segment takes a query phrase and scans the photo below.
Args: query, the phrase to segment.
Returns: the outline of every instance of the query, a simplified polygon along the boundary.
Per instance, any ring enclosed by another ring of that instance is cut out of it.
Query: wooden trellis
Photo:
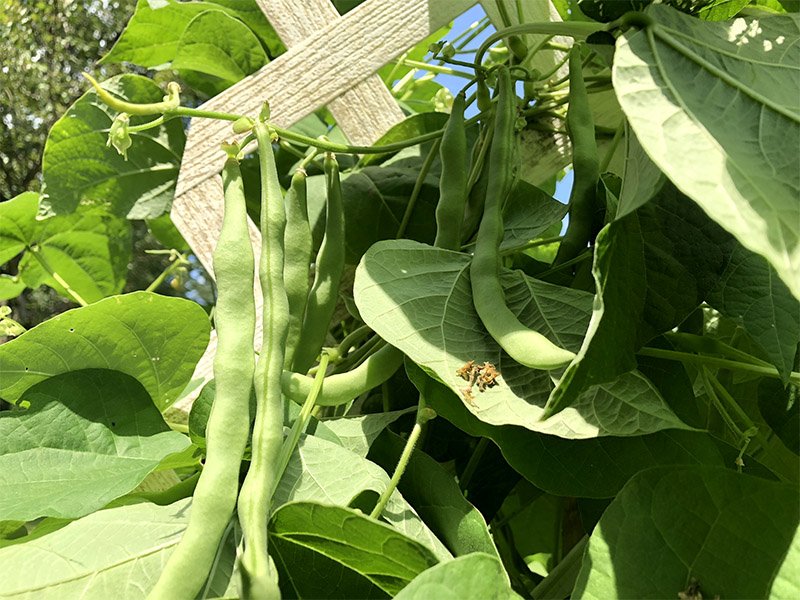
[[[286,128],[325,105],[352,144],[367,145],[373,143],[390,127],[403,119],[403,113],[375,71],[476,4],[476,0],[368,0],[342,17],[328,0],[258,0],[258,4],[287,48],[287,52],[203,105],[203,109],[257,116],[263,101],[269,100],[272,122]],[[211,258],[222,221],[222,187],[220,173],[225,158],[218,145],[231,135],[230,122],[195,119],[190,124],[171,217],[202,264],[213,277]],[[212,335],[211,341],[195,372],[195,379],[206,379],[210,372],[217,339]],[[496,22],[498,0],[483,0],[487,14]],[[260,247],[260,233],[251,222],[251,238],[257,251]],[[545,14],[551,11],[549,0],[526,0],[541,5]],[[193,399],[193,395],[183,399],[175,408],[186,409]],[[255,295],[260,306],[260,294]]]

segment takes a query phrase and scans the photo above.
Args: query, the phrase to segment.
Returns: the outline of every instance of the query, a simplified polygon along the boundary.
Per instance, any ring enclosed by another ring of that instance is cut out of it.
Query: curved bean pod
[[[285,205],[278,178],[271,142],[271,134],[266,124],[260,121],[253,127],[257,141],[261,176],[261,224],[262,242],[259,266],[259,277],[263,298],[263,341],[255,372],[256,414],[253,429],[251,462],[239,496],[238,511],[244,539],[244,550],[241,561],[244,598],[280,598],[276,576],[272,575],[267,549],[267,523],[272,490],[278,475],[280,451],[283,440],[283,406],[281,390],[281,379],[289,320],[289,307],[284,284],[284,235],[286,223]]]
[[[575,357],[574,353],[559,347],[541,334],[524,326],[506,305],[504,293],[499,279],[501,264],[499,249],[504,234],[502,208],[513,183],[513,153],[515,141],[514,130],[516,115],[516,103],[513,85],[508,69],[502,66],[498,71],[498,100],[496,108],[495,127],[489,158],[488,173],[488,184],[484,214],[480,224],[473,259],[470,266],[470,277],[475,308],[485,327],[505,351],[516,361],[528,367],[539,369],[555,369],[565,366]]]
[[[348,372],[325,377],[322,391],[315,404],[319,406],[337,406],[348,402],[373,388],[382,384],[392,376],[403,363],[403,353],[392,346],[386,345],[366,359],[361,365]],[[298,373],[284,371],[281,380],[281,384],[284,395],[293,401],[302,404],[314,385],[314,378]]]
[[[216,393],[207,425],[207,446],[205,463],[195,491],[188,526],[155,586],[148,597],[152,600],[192,600],[200,591],[211,569],[222,537],[235,508],[239,484],[239,470],[249,433],[249,401],[255,362],[253,346],[255,328],[254,275],[254,256],[249,236],[244,190],[237,160],[229,157],[222,172],[225,202],[225,209],[220,237],[213,255],[213,262],[218,292],[215,314],[218,344],[214,362]]]

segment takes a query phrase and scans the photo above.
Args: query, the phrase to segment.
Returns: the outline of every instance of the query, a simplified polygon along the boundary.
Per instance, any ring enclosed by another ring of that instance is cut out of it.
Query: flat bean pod
[[[327,154],[324,162],[327,190],[326,220],[324,237],[316,260],[314,281],[309,295],[299,343],[294,355],[292,371],[304,373],[312,366],[324,343],[339,296],[339,289],[345,262],[345,225],[338,164],[332,154]]]
[[[516,99],[510,74],[507,68],[501,66],[498,70],[498,99],[496,109],[494,136],[489,155],[487,192],[484,210],[479,229],[473,259],[470,266],[470,275],[474,304],[477,312],[488,332],[514,360],[528,367],[539,369],[553,369],[563,367],[571,361],[575,354],[554,344],[543,335],[523,325],[506,304],[504,292],[500,283],[501,260],[498,248],[504,236],[503,217],[503,204],[513,185],[513,153],[515,146]]]
[[[446,249],[459,250],[461,245],[461,229],[464,218],[467,195],[467,143],[464,121],[465,97],[462,92],[456,96],[440,145],[441,170],[440,183],[440,195],[436,210],[437,232],[434,245]]]
[[[257,141],[261,176],[261,226],[262,242],[259,266],[259,277],[263,298],[263,342],[255,370],[256,414],[253,429],[251,463],[239,496],[238,513],[244,540],[244,550],[241,562],[244,597],[256,599],[280,598],[276,575],[272,574],[267,549],[267,521],[270,511],[271,492],[278,476],[280,451],[283,440],[283,406],[281,390],[281,380],[289,321],[289,307],[284,284],[284,235],[286,223],[285,205],[278,178],[271,142],[271,134],[266,124],[260,121],[253,127]]]
[[[237,160],[229,157],[222,172],[225,202],[222,227],[213,258],[218,294],[215,310],[215,319],[218,341],[214,364],[216,392],[206,430],[207,444],[205,463],[195,491],[188,526],[149,597],[154,600],[191,600],[199,593],[210,571],[225,530],[235,508],[239,484],[239,470],[249,433],[249,402],[255,363],[253,344],[255,328],[254,275],[254,256],[248,233],[248,225],[243,184]]]
[[[580,46],[576,44],[571,48],[569,58],[569,80],[570,84],[569,105],[566,119],[568,132],[572,147],[574,180],[569,202],[569,223],[565,236],[560,245],[554,264],[558,265],[574,258],[587,248],[591,240],[602,225],[602,210],[597,193],[597,187],[599,179],[599,161],[594,124],[582,71],[582,64]]]

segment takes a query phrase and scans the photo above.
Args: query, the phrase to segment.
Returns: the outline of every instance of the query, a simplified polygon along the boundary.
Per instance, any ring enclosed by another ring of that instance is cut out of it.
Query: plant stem
[[[156,277],[153,281],[145,290],[147,292],[154,292],[168,276],[181,267],[189,264],[184,254],[179,254],[175,257],[174,253],[171,257],[172,262],[164,269],[160,275]]]
[[[459,487],[463,494],[468,487],[480,461],[482,458],[488,445],[489,439],[483,436],[478,442],[469,459],[459,479]]]
[[[396,238],[399,239],[404,235],[420,193],[425,180],[438,153],[440,144],[440,140],[436,140],[432,145],[422,164],[413,189],[397,232]]]
[[[81,297],[79,293],[72,289],[69,283],[60,276],[57,272],[52,269],[46,259],[41,254],[37,246],[29,246],[28,249],[33,255],[39,263],[42,268],[60,285],[61,285],[68,294],[81,306],[87,306],[89,303]]]
[[[610,146],[603,158],[599,166],[600,173],[606,172],[614,154],[615,153],[622,138],[624,131],[625,121],[623,120],[618,127],[615,133]]]
[[[444,74],[469,79],[473,79],[474,75],[465,71],[458,70],[448,67],[431,64],[425,62],[409,59],[403,59],[398,61],[399,63],[409,67],[425,70],[431,73]]]
[[[397,466],[387,488],[384,490],[370,515],[371,518],[378,519],[385,508],[391,496],[395,490],[407,466],[415,446],[422,432],[423,425],[432,418],[437,415],[429,408],[421,395],[419,401],[416,420],[414,425],[399,459]]]
[[[322,389],[326,372],[330,358],[327,352],[323,351],[313,385],[305,400],[288,436],[283,442],[278,460],[276,476],[272,482],[269,497],[271,498],[286,469],[301,436],[305,431],[312,412],[314,410],[316,401]]]
[[[777,379],[780,379],[780,375],[775,367],[768,367],[719,358],[710,356],[693,354],[656,348],[645,347],[638,350],[639,355],[704,365],[727,369],[742,371]],[[800,385],[800,372],[792,371],[789,376],[790,381],[796,385]]]
[[[483,61],[483,56],[494,43],[512,35],[531,34],[544,34],[577,37],[586,37],[595,32],[607,29],[607,25],[603,23],[579,22],[581,21],[557,22],[544,21],[525,23],[503,29],[488,37],[483,43],[476,54],[475,62],[480,66]]]

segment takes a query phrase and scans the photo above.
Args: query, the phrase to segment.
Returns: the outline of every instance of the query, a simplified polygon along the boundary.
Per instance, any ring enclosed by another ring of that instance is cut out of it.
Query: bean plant
[[[501,21],[490,35],[488,18],[412,49],[379,71],[407,115],[372,146],[351,146],[324,107],[288,129],[273,122],[267,97],[257,115],[207,111],[181,98],[213,96],[266,64],[282,47],[255,2],[140,2],[128,26],[101,62],[135,65],[150,75],[87,76],[87,90],[52,127],[43,153],[43,194],[25,192],[0,205],[0,263],[16,264],[16,274],[1,275],[0,399],[0,598],[107,599],[282,598],[796,598],[800,593],[800,407],[800,18],[791,0],[552,1],[561,18],[532,19],[529,3],[498,3]],[[193,252],[169,219],[188,118],[230,121],[229,136],[218,141],[223,190],[224,217],[212,259],[216,299],[208,308],[161,285],[185,277]],[[124,293],[132,221],[144,219],[171,265],[148,289]],[[77,305],[37,325],[14,321],[14,297],[44,284]],[[568,203],[552,198],[566,172],[573,178]],[[432,79],[435,73],[460,78],[454,94]],[[195,370],[209,346],[214,372]],[[260,249],[251,242],[252,223],[259,223]]]

